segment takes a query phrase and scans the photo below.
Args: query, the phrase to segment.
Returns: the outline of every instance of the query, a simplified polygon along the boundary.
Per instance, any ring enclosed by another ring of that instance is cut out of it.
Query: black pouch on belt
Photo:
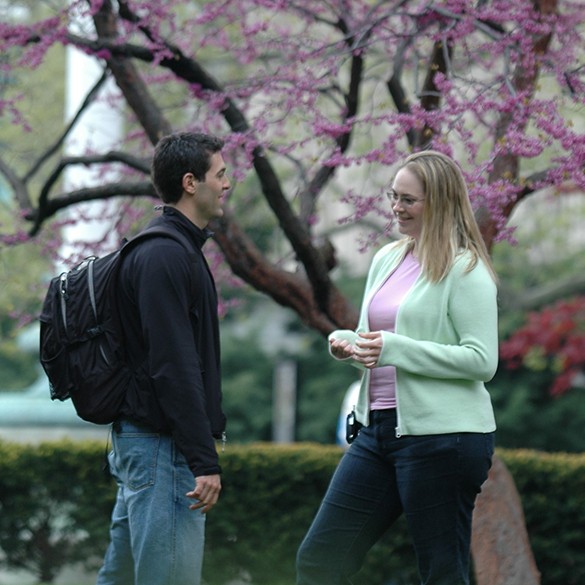
[[[346,440],[348,444],[351,444],[357,436],[359,432],[363,425],[357,421],[355,415],[355,411],[353,410],[347,415],[346,422]]]

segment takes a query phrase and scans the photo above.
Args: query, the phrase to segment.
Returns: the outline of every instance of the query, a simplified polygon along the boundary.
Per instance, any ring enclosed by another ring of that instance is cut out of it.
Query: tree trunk
[[[488,478],[477,501],[473,519],[473,528],[471,545],[477,585],[541,585],[540,576],[531,549],[525,525],[524,515],[520,498],[511,475],[501,460],[494,455],[493,465]]]

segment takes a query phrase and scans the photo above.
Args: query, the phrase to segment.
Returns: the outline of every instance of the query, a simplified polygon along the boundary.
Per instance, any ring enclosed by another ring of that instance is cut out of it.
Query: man
[[[192,251],[171,237],[155,236],[144,241],[128,252],[121,269],[119,284],[119,307],[130,363],[139,367],[145,376],[129,389],[121,417],[113,426],[110,468],[118,484],[118,493],[112,516],[109,546],[96,585],[199,585],[203,558],[205,514],[217,503],[221,488],[220,469],[215,440],[224,436],[225,418],[221,408],[220,367],[217,297],[213,277],[201,250],[211,233],[206,229],[210,220],[222,216],[223,198],[230,185],[221,151],[224,143],[216,137],[193,133],[178,133],[163,137],[156,146],[152,166],[153,183],[164,205],[162,215],[152,220],[151,225],[163,225],[182,234],[192,245]]]

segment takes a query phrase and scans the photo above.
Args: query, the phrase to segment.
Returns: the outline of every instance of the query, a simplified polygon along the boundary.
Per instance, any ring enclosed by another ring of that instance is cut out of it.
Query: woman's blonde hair
[[[458,165],[448,156],[436,151],[429,150],[412,154],[405,160],[400,169],[407,169],[415,175],[422,184],[424,196],[424,205],[422,219],[422,228],[416,251],[423,270],[430,282],[439,282],[445,277],[451,268],[458,254],[465,251],[470,252],[471,259],[465,271],[471,271],[481,258],[495,281],[498,281],[471,206],[466,184]],[[414,247],[414,241],[410,241],[410,246]]]

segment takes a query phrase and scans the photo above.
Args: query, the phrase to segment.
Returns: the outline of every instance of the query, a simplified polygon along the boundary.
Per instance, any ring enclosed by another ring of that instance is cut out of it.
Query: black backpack
[[[131,366],[127,363],[116,300],[117,290],[117,278],[123,257],[128,250],[144,239],[155,236],[170,237],[180,242],[190,253],[191,259],[195,258],[194,246],[182,235],[163,226],[152,226],[123,244],[121,248],[101,258],[89,257],[76,267],[52,279],[42,306],[40,317],[40,361],[49,379],[51,400],[64,400],[71,398],[77,413],[84,420],[98,424],[109,424],[119,416],[123,401],[130,384],[148,380],[145,372]]]

